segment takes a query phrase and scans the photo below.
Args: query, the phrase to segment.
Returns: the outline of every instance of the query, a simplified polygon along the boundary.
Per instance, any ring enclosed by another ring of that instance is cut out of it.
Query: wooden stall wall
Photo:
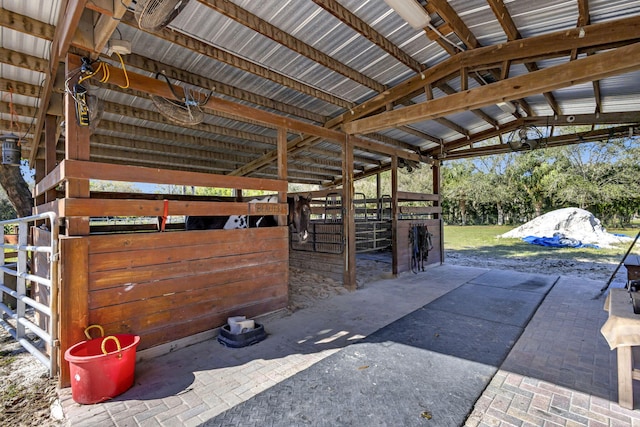
[[[282,227],[235,230],[213,230],[194,232],[179,232],[136,235],[88,236],[88,324],[101,324],[109,334],[134,333],[141,336],[140,350],[189,336],[224,325],[229,316],[244,315],[252,317],[286,307],[288,300],[288,264],[287,229]]]
[[[430,219],[428,220],[402,220],[398,221],[395,250],[397,250],[398,256],[398,273],[411,271],[411,263],[412,247],[409,238],[409,234],[410,230],[413,225],[426,225],[428,230],[432,235],[432,241],[433,249],[429,251],[425,265],[439,264],[443,262],[440,249],[442,244],[441,233],[441,219]]]

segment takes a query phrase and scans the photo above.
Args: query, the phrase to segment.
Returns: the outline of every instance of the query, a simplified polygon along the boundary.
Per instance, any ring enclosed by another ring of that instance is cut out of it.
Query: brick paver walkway
[[[290,315],[268,318],[263,322],[270,336],[260,344],[240,349],[230,349],[210,340],[155,358],[137,363],[135,386],[123,395],[104,403],[95,405],[78,405],[72,401],[70,389],[61,391],[61,400],[70,426],[196,426],[308,367],[352,342],[409,313],[481,274],[487,270],[444,265],[417,275],[406,275],[394,280],[376,282],[356,292],[336,297]],[[598,331],[608,315],[603,309],[604,297],[593,299],[602,285],[598,282],[564,277],[558,282],[548,295],[499,370],[476,404],[466,423],[467,427],[504,426],[640,426],[640,410],[627,410],[617,406],[616,357]]]

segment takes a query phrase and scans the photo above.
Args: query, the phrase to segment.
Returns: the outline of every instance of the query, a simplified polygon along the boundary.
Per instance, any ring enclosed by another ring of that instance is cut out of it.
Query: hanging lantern
[[[5,165],[19,166],[21,158],[21,153],[20,149],[18,145],[19,141],[19,137],[12,133],[0,136],[0,141],[2,141],[2,164]]]

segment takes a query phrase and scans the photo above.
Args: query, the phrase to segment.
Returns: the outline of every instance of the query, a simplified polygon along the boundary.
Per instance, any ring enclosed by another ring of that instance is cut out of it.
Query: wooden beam
[[[149,32],[149,34],[191,51],[201,54],[244,71],[272,81],[276,83],[290,88],[304,94],[347,109],[352,108],[354,104],[333,94],[323,91],[270,69],[194,38],[168,28],[165,28],[156,32]],[[126,13],[120,22],[138,28],[137,24],[131,13]]]
[[[444,116],[471,109],[532,95],[543,92],[600,79],[640,69],[640,64],[636,59],[640,53],[640,43],[634,44],[568,63],[551,67],[525,75],[503,80],[495,83],[401,109],[383,113],[345,124],[344,128],[346,132],[351,134],[366,133]]]
[[[463,43],[466,45],[467,49],[474,49],[480,46],[478,41],[464,22],[446,0],[429,0],[428,6],[435,8],[436,12],[451,26],[453,30]]]
[[[313,0],[316,4],[324,9],[345,24],[391,55],[393,57],[414,71],[419,72],[427,67],[425,66],[403,51],[399,47],[392,43],[384,36],[376,31],[365,22],[359,18],[335,0]]]
[[[449,77],[459,72],[461,66],[472,68],[482,65],[495,65],[499,69],[505,61],[524,61],[531,57],[556,56],[561,56],[569,54],[571,50],[606,45],[617,42],[631,42],[640,38],[640,16],[586,26],[582,35],[579,29],[564,30],[543,35],[470,50],[460,53],[454,58],[450,58],[414,76],[383,93],[355,107],[348,112],[342,115],[340,119],[344,122],[358,119],[384,107],[386,104],[394,102],[408,95],[422,90],[426,85]]]
[[[76,117],[76,102],[70,93],[65,93],[65,100],[64,113],[66,123],[65,128],[65,147],[64,152],[66,160],[90,160],[90,146],[89,142],[90,130],[89,125],[81,126]],[[69,178],[65,185],[65,198],[74,198],[72,197],[88,198],[90,194],[90,185],[89,179],[81,179]],[[65,218],[65,230],[67,236],[89,235],[89,217],[83,218]],[[74,70],[81,66],[79,58],[73,55],[67,55],[65,71],[65,75],[72,75]],[[77,75],[68,82],[70,87],[77,83],[79,75]],[[49,157],[49,152],[44,156]]]
[[[386,87],[380,83],[358,71],[347,66],[321,51],[283,31],[266,21],[229,1],[197,0],[201,3],[214,10],[272,40],[303,56],[304,56],[321,65],[379,93],[384,91]]]
[[[328,117],[305,109],[290,105],[256,93],[212,79],[206,76],[195,74],[170,65],[166,63],[162,63],[137,54],[131,54],[126,56],[126,62],[127,68],[134,67],[154,74],[158,72],[163,72],[167,77],[199,87],[213,90],[215,94],[220,94],[290,115],[299,117],[319,123],[325,123]]]
[[[98,53],[103,50],[112,34],[115,30],[120,20],[126,12],[128,8],[134,0],[118,0],[113,2],[113,9],[111,14],[106,14],[102,13],[99,17],[93,29],[93,38],[94,42],[93,51]]]
[[[46,73],[42,96],[40,100],[40,108],[37,115],[34,136],[34,141],[31,152],[29,156],[29,163],[33,164],[39,147],[46,111],[51,95],[60,60],[65,56],[80,22],[84,8],[88,0],[67,0],[65,9],[60,11],[59,17],[51,47],[51,55],[49,63],[49,67]]]
[[[354,173],[353,168],[353,145],[350,141],[351,137],[347,135],[345,138],[342,162],[342,174],[343,179],[342,186],[343,222],[345,237],[343,284],[349,291],[355,291],[357,287],[356,275],[355,218],[355,208],[353,200],[354,194],[353,177]]]

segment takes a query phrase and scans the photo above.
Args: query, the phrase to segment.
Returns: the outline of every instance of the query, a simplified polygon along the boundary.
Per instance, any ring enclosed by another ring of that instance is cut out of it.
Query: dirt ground
[[[11,426],[58,426],[66,424],[51,417],[51,408],[57,397],[55,379],[49,379],[45,368],[32,356],[20,347],[1,327],[0,329],[0,425]],[[579,259],[561,260],[554,258],[552,252],[547,258],[525,259],[490,259],[470,255],[455,251],[447,251],[445,255],[446,264],[528,272],[582,277],[602,282],[603,287],[616,269],[617,264],[596,263]],[[295,311],[311,306],[314,302],[347,292],[343,287],[336,282],[318,275],[291,268],[290,273],[290,310]],[[391,264],[390,254],[369,254],[358,258],[357,265],[357,277],[358,287],[363,287],[375,280],[390,278]],[[615,277],[614,284],[625,284],[626,271],[622,267]],[[594,289],[594,297],[600,289]]]

